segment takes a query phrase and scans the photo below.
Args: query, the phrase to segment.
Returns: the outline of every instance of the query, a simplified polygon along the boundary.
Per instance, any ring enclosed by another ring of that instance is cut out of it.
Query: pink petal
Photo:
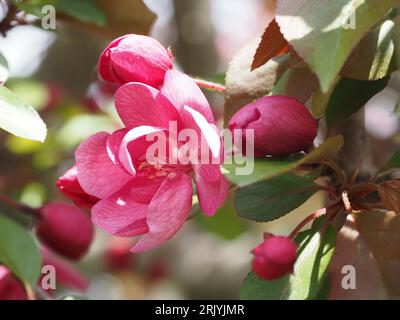
[[[129,130],[125,128],[121,129],[113,132],[107,139],[106,144],[107,152],[110,158],[114,164],[119,164],[118,154],[120,146],[125,135],[126,135]]]
[[[147,151],[149,146],[154,143],[151,135],[161,135],[165,137],[162,129],[156,127],[146,126],[139,126],[130,130],[124,137],[120,145],[118,157],[119,157],[119,160],[125,169],[133,175],[135,175],[136,171],[135,164],[140,160],[145,161]]]
[[[133,252],[142,252],[158,246],[170,239],[178,231],[185,221],[191,209],[192,201],[192,182],[189,176],[183,174],[174,178],[166,178],[160,188],[154,196],[149,206],[147,216],[147,223],[149,227],[149,232],[143,236],[131,250]]]
[[[112,41],[104,50],[100,57],[98,65],[98,69],[99,73],[103,79],[107,81],[112,82],[114,81],[114,76],[112,72],[111,73],[110,58],[110,49],[117,46],[127,35],[124,35]]]
[[[99,227],[114,235],[127,237],[142,234],[148,231],[146,220],[147,209],[152,198],[160,186],[161,181],[156,181],[144,178],[135,178],[122,189],[113,195],[101,201],[92,208],[92,221]]]
[[[112,162],[107,152],[106,143],[107,139],[110,135],[105,132],[100,132],[93,135],[80,144],[75,154],[76,160],[76,165],[78,173],[78,179],[81,186],[87,193],[102,199],[107,197],[113,194],[128,182],[132,177],[126,173],[120,168]]]
[[[201,140],[202,136],[206,145],[202,147],[201,152],[207,152],[208,154],[208,149],[211,151],[213,157],[219,159],[221,154],[221,138],[219,134],[218,129],[212,124],[208,123],[206,119],[202,114],[188,106],[184,106],[181,112],[181,118],[183,123],[185,127],[194,129],[197,133],[199,138],[198,146],[201,147]],[[209,148],[205,151],[204,147]]]
[[[161,92],[166,95],[169,99],[175,106],[179,111],[186,105],[192,108],[202,114],[206,118],[208,122],[215,123],[214,117],[211,109],[207,100],[201,90],[197,85],[193,79],[186,75],[178,71],[172,70],[168,70],[165,76],[164,83],[161,89]]]
[[[210,216],[214,215],[216,211],[224,202],[228,193],[229,183],[225,178],[220,171],[220,165],[202,165],[197,172],[196,177],[196,185],[199,204],[204,213]]]
[[[131,82],[120,87],[115,94],[115,104],[118,113],[125,126],[129,128],[146,125],[159,127],[167,129],[169,126],[169,121],[174,121],[178,122],[179,116],[177,111],[169,100],[161,92],[154,88],[144,84],[135,82]]]

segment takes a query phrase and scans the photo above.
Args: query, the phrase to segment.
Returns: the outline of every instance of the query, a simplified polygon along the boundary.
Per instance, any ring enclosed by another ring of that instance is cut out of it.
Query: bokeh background
[[[73,164],[75,150],[79,142],[98,131],[112,131],[120,125],[115,115],[112,97],[107,88],[97,82],[96,66],[98,57],[108,41],[70,25],[59,24],[55,32],[49,32],[33,26],[23,26],[12,29],[5,38],[0,36],[0,50],[8,60],[12,78],[6,84],[10,88],[39,111],[49,130],[47,141],[43,144],[21,139],[0,131],[0,190],[33,207],[39,207],[49,200],[69,201],[57,192],[56,179]],[[85,296],[96,299],[237,299],[241,283],[250,269],[251,250],[262,238],[262,232],[288,234],[301,218],[321,206],[325,199],[318,193],[295,212],[271,223],[265,224],[249,223],[236,215],[230,198],[213,219],[198,215],[186,223],[180,232],[167,245],[147,253],[135,255],[126,252],[133,240],[113,238],[98,230],[90,252],[77,266],[90,279],[91,285]],[[176,68],[194,76],[221,81],[234,54],[249,41],[261,34],[271,19],[273,10],[272,0],[145,0],[146,5],[158,16],[149,33],[166,46],[170,46],[175,57]],[[398,125],[400,76],[395,75],[386,89],[368,103],[365,118],[367,129],[372,139],[373,161],[378,165],[386,161],[399,144]],[[206,93],[218,119],[222,116],[224,100],[220,93]],[[73,293],[60,288],[58,293],[63,295]]]

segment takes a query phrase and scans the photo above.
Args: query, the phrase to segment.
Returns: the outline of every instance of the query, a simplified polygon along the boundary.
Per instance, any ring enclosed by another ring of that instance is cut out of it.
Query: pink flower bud
[[[262,157],[266,155],[281,156],[303,151],[312,145],[317,133],[317,125],[315,120],[307,108],[296,100],[285,96],[267,96],[259,99],[241,108],[232,118],[229,123],[229,128],[232,132],[236,129],[254,129],[254,144],[250,141],[246,141],[245,136],[245,132],[242,133],[243,141],[234,141],[236,146],[242,144],[242,151],[254,146],[254,155]],[[252,144],[247,147],[246,144]]]
[[[0,265],[0,300],[26,300],[27,298],[23,285],[17,280],[8,268],[3,265]]]
[[[155,39],[143,35],[129,34],[116,39],[109,44],[102,54],[99,61],[99,73],[103,80],[117,83],[121,85],[130,82],[141,82],[154,87],[160,86],[163,82],[166,71],[172,68],[173,64],[173,60],[171,52],[164,47]]]
[[[78,206],[82,208],[89,209],[95,204],[99,201],[99,199],[86,193],[82,188],[77,178],[77,170],[75,166],[66,171],[58,180],[57,185],[58,189],[66,196],[70,199]]]
[[[135,264],[135,256],[130,250],[133,244],[131,238],[120,238],[114,237],[116,238],[111,238],[106,249],[105,254],[105,261],[107,269],[111,271],[121,271],[129,269]]]
[[[296,260],[297,245],[289,238],[281,236],[271,236],[266,238],[264,242],[257,246],[252,252],[254,256],[252,263],[253,271],[262,278],[268,280],[273,280],[281,277],[293,271],[293,266]]]
[[[89,217],[85,212],[74,206],[61,203],[47,203],[41,210],[42,218],[38,222],[36,229],[37,234],[40,240],[47,246],[58,253],[70,259],[78,259],[86,253],[91,243],[93,236],[93,226]]]

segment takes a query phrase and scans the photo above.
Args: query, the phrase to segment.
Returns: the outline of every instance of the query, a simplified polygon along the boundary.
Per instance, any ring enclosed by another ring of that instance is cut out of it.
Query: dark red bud
[[[242,144],[242,152],[246,151],[245,147],[254,148],[254,155],[260,157],[268,155],[277,156],[282,156],[306,150],[312,145],[317,133],[317,126],[315,121],[307,107],[300,103],[295,99],[283,96],[268,96],[259,99],[241,108],[232,118],[229,123],[229,129],[232,131],[236,129],[250,129],[254,130],[254,141],[246,141],[244,132],[242,133],[243,141],[234,141],[235,145]]]
[[[270,236],[262,243],[255,248],[252,252],[254,256],[252,263],[253,271],[260,277],[267,280],[275,280],[293,271],[293,266],[296,260],[297,245],[289,238],[281,236]]]
[[[93,225],[88,215],[80,209],[71,205],[60,203],[47,203],[41,210],[42,218],[38,220],[36,228],[37,235],[44,245],[45,245],[61,255],[74,260],[81,258],[87,251],[91,243],[93,236]]]

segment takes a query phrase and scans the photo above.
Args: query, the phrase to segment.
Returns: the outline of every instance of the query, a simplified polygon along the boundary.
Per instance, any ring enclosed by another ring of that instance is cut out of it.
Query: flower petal
[[[158,246],[170,239],[178,231],[185,221],[191,209],[193,192],[191,178],[184,174],[172,178],[166,178],[160,188],[154,196],[149,206],[147,216],[147,223],[149,227],[149,232],[143,236],[131,250],[133,252],[142,252]]]
[[[112,162],[107,152],[106,145],[107,138],[111,135],[105,132],[100,132],[93,135],[80,144],[75,154],[78,180],[84,191],[91,195],[95,196],[101,199],[110,196],[127,183],[132,177],[126,173],[120,168]]]
[[[162,135],[164,136],[163,132],[164,130],[160,128],[149,126],[139,126],[130,130],[124,137],[120,145],[119,152],[118,156],[119,160],[124,168],[133,175],[137,174],[136,173],[135,163],[139,158],[145,160],[146,153],[150,145],[155,142],[151,138],[152,135]]]
[[[201,152],[207,152],[208,155],[208,150],[204,150],[204,147],[210,148],[213,157],[219,160],[221,153],[221,138],[219,134],[218,129],[212,124],[208,123],[205,117],[199,112],[190,107],[185,105],[181,112],[181,118],[183,123],[185,127],[194,129],[197,133],[199,138],[199,144],[197,145],[202,147],[201,148]],[[202,136],[205,140],[206,146],[202,146],[201,141]]]
[[[214,117],[211,109],[207,100],[201,90],[197,85],[193,79],[186,75],[178,71],[172,70],[168,70],[165,76],[164,82],[162,87],[161,92],[166,95],[179,111],[186,105],[190,106],[192,108],[200,113],[206,118],[208,122],[215,123]]]
[[[121,129],[113,132],[110,136],[108,136],[106,143],[107,152],[111,160],[114,164],[119,164],[119,162],[118,155],[120,146],[124,137],[127,133],[129,130],[125,128]]]
[[[179,116],[177,111],[169,100],[158,90],[142,83],[135,82],[131,82],[120,87],[115,94],[115,103],[118,114],[126,127],[130,128],[144,125],[160,127],[167,129],[169,125],[169,121],[179,121]]]
[[[148,231],[146,220],[147,209],[152,198],[160,186],[161,182],[143,178],[135,178],[123,188],[108,198],[101,201],[92,208],[92,221],[99,227],[114,235],[128,237],[142,234]]]
[[[214,215],[216,211],[224,202],[228,193],[229,183],[220,171],[219,165],[202,165],[196,174],[196,185],[199,204],[204,213],[210,216]]]

